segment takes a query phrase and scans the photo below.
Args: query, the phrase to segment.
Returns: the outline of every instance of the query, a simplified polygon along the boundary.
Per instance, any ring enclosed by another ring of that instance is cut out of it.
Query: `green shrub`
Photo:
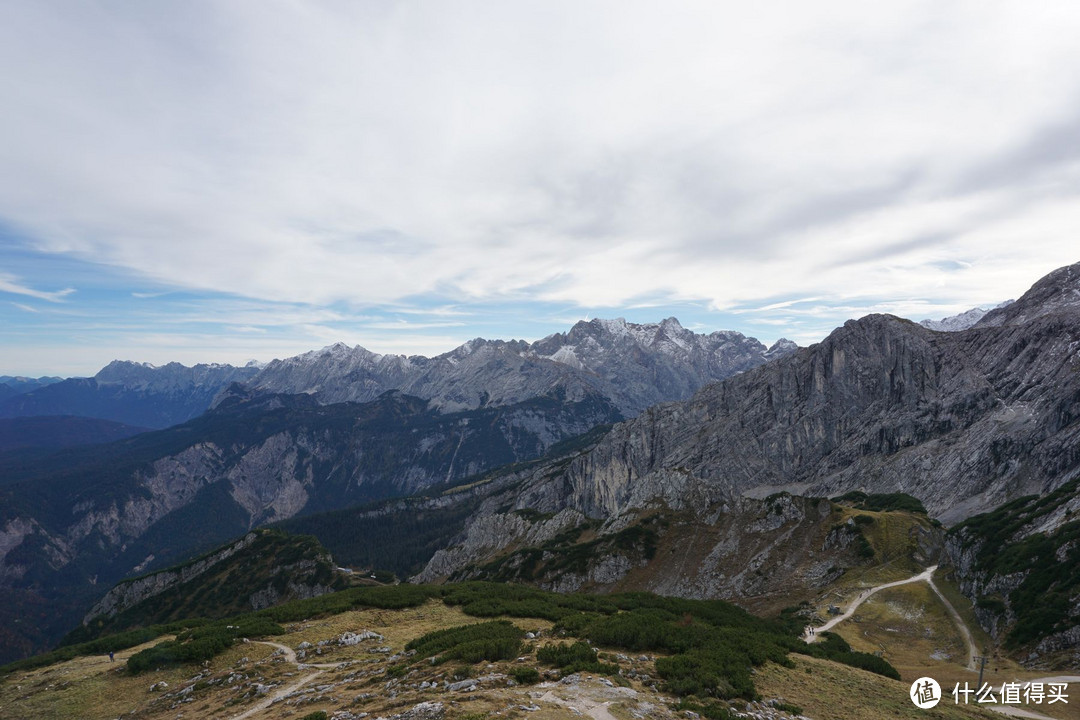
[[[593,672],[599,674],[616,675],[618,671],[618,665],[600,662],[597,657],[597,652],[587,643],[579,641],[569,645],[562,643],[545,646],[538,651],[537,658],[539,662],[557,667],[565,674],[570,674],[578,672]]]
[[[513,668],[510,672],[511,677],[518,683],[524,685],[533,684],[539,681],[540,677],[539,673],[534,667],[521,666]]]
[[[871,654],[852,651],[850,645],[838,634],[830,632],[820,634],[821,641],[813,644],[801,644],[793,648],[799,653],[830,660],[899,680],[900,676],[898,672],[892,665],[882,658]]]
[[[232,646],[237,638],[244,637],[284,634],[284,629],[263,617],[247,616],[230,622],[225,621],[186,630],[178,634],[176,640],[163,642],[133,655],[127,662],[127,670],[134,674],[172,665],[199,662],[211,659]]]
[[[415,650],[419,657],[438,657],[436,663],[454,659],[470,663],[511,659],[517,657],[523,635],[521,630],[507,620],[489,622],[455,627],[432,632],[411,641],[406,645],[406,650]]]

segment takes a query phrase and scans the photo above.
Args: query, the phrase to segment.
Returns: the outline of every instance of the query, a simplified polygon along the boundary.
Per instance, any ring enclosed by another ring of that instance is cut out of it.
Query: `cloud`
[[[409,331],[450,327],[462,327],[466,324],[462,322],[412,322],[401,320],[389,321],[368,323],[364,326],[371,329],[394,330],[400,330]]]
[[[38,290],[28,287],[20,282],[19,278],[5,273],[0,273],[0,292],[4,292],[32,297],[52,302],[60,302],[69,295],[75,292],[75,288],[69,288],[58,291],[44,291]]]
[[[390,4],[376,3],[181,3],[138,6],[8,2],[0,13],[0,81],[7,111],[0,117],[0,219],[36,250],[122,269],[165,289],[226,294],[253,304],[246,312],[196,307],[178,323],[198,317],[249,328],[296,327],[312,338],[341,339],[351,309],[377,306],[419,315],[415,331],[485,303],[534,302],[597,311],[688,303],[791,321],[807,338],[885,301],[967,307],[1016,295],[1049,269],[1074,261],[1079,215],[1074,200],[1080,181],[1075,121],[1080,112],[1080,77],[1061,69],[1080,66],[1080,6],[1071,3],[978,5],[921,1],[729,4],[687,1],[664,5],[624,0],[586,2]],[[70,291],[40,292],[0,276],[0,289],[55,301]],[[430,298],[440,310],[408,309],[416,297]]]

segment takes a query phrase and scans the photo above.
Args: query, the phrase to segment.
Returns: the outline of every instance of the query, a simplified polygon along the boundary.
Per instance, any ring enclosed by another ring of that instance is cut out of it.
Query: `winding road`
[[[977,651],[971,632],[955,608],[934,583],[932,577],[938,566],[935,565],[918,574],[906,579],[883,584],[863,591],[848,607],[846,611],[818,627],[813,628],[812,634],[809,628],[802,638],[808,643],[814,643],[818,638],[818,634],[829,630],[842,621],[851,617],[860,605],[881,590],[915,582],[926,582],[941,601],[961,634],[968,649],[967,670],[976,671],[975,659]],[[1010,705],[987,704],[983,707],[1005,715],[1036,720],[1055,720],[1055,719],[1025,707]],[[1022,687],[1034,682],[1051,683],[1080,683],[1080,676],[1072,675],[1064,675],[1022,681]],[[1000,698],[1001,687],[996,692]]]
[[[833,618],[819,627],[808,629],[803,638],[806,642],[811,643],[816,641],[819,633],[825,632],[844,620],[850,618],[861,604],[880,591],[886,589],[916,582],[926,582],[944,605],[961,634],[967,647],[967,668],[974,671],[977,651],[972,634],[957,611],[934,583],[932,577],[938,566],[934,565],[918,574],[906,579],[887,583],[864,590],[848,607],[843,613]]]

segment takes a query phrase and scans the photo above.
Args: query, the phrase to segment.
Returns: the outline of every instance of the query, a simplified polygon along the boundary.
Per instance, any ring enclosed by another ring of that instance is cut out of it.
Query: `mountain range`
[[[47,416],[73,416],[97,418],[139,427],[158,429],[185,422],[203,413],[218,394],[231,383],[250,379],[259,369],[255,366],[240,367],[218,364],[201,364],[190,367],[175,362],[159,367],[144,363],[114,361],[90,378],[69,378],[0,400],[0,417]]]
[[[955,332],[968,329],[978,323],[991,310],[1003,308],[1014,302],[1014,300],[1007,300],[989,309],[978,307],[972,308],[962,313],[937,320],[928,319],[922,320],[919,324],[932,330],[944,332]]]
[[[574,401],[592,393],[608,398],[627,418],[658,402],[687,399],[699,387],[745,371],[793,351],[798,346],[782,338],[770,348],[735,331],[719,331],[704,335],[684,328],[674,317],[655,324],[632,324],[620,319],[580,321],[567,332],[555,334],[533,342],[476,339],[437,357],[374,354],[360,347],[350,348],[342,344],[267,364],[249,383],[253,389],[287,394],[308,393],[322,402],[364,402],[392,389],[429,400],[432,406],[447,411],[511,404],[559,389]]]
[[[819,343],[799,350],[783,340],[770,349],[736,333],[693,334],[671,319],[652,325],[594,320],[534,343],[476,340],[437,358],[386,356],[340,345],[271,364],[205,398],[210,411],[181,425],[102,446],[64,450],[34,461],[0,457],[0,586],[9,616],[53,602],[69,622],[117,579],[177,561],[266,522],[287,520],[322,538],[335,554],[362,555],[354,544],[384,542],[388,527],[434,527],[401,563],[418,570],[417,581],[487,577],[528,581],[562,589],[611,588],[623,583],[688,597],[755,597],[768,604],[790,596],[793,587],[819,587],[862,563],[857,531],[834,527],[837,515],[826,498],[854,494],[907,497],[936,520],[911,524],[913,555],[930,562],[943,552],[938,524],[954,524],[1023,497],[1066,491],[1080,468],[1080,271],[1080,263],[1051,273],[1014,303],[987,312],[969,329],[941,332],[885,314],[849,321]],[[59,628],[45,628],[37,643],[56,636]],[[379,501],[356,512],[341,509]],[[410,501],[385,498],[420,493]],[[1056,532],[1049,524],[1029,532]]]
[[[341,343],[261,366],[253,362],[243,367],[220,364],[185,366],[175,362],[162,366],[115,360],[91,378],[72,378],[50,382],[13,378],[6,392],[0,385],[0,417],[68,415],[104,419],[133,426],[160,429],[188,421],[212,407],[218,395],[235,382],[261,392],[281,394],[309,394],[322,404],[371,401],[388,390],[397,390],[430,401],[433,408],[448,412],[515,403],[557,392],[574,401],[598,395],[613,403],[626,418],[657,402],[685,399],[701,386],[733,375],[795,350],[796,344],[782,338],[770,348],[733,330],[699,334],[682,327],[674,317],[660,323],[636,324],[620,319],[579,322],[566,333],[558,333],[535,342],[475,339],[449,352],[434,357],[375,354],[359,346],[351,348]]]
[[[729,512],[747,498],[762,498],[780,492],[828,498],[852,491],[910,494],[923,502],[933,517],[950,524],[1023,496],[1045,494],[1062,486],[1080,472],[1080,263],[1051,273],[1015,303],[989,313],[969,331],[940,333],[892,316],[873,315],[847,323],[821,342],[744,374],[705,387],[686,402],[658,405],[608,431],[588,450],[569,460],[532,468],[512,480],[492,484],[491,494],[449,549],[434,556],[421,578],[445,577],[524,543],[537,531],[535,522],[522,522],[518,510],[540,513],[547,533],[557,533],[587,517],[603,521],[601,533],[622,530],[626,517],[659,507],[700,517]]]

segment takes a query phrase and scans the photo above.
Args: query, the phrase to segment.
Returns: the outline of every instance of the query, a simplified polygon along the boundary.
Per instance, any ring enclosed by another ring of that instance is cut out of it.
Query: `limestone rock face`
[[[117,585],[92,607],[84,619],[84,623],[102,615],[111,617],[126,609],[177,585],[185,583],[252,544],[256,538],[255,533],[250,533],[234,544],[184,567],[177,571],[167,571],[156,573]]]
[[[749,530],[786,520],[787,516],[756,518],[747,501],[784,492],[822,498],[856,490],[874,493],[906,492],[920,499],[932,515],[951,524],[1024,495],[1048,493],[1070,481],[1080,464],[1080,264],[1053,272],[1014,303],[990,312],[978,325],[961,332],[941,333],[893,316],[873,315],[846,323],[820,343],[701,389],[688,401],[656,405],[609,430],[596,444],[571,459],[528,471],[515,481],[512,497],[492,497],[445,552],[436,556],[421,577],[451,575],[524,541],[499,504],[553,514],[571,511],[602,522],[611,531],[616,520],[657,506],[699,517],[714,515],[713,525],[738,517],[732,537],[716,541],[716,558],[737,552]],[[655,585],[658,591],[679,594],[753,594],[758,581],[754,576],[722,577],[692,567],[686,578]],[[782,557],[773,555],[778,538],[771,535],[750,564],[783,567]],[[922,538],[928,560],[940,552],[942,538]],[[1064,522],[1069,510],[1064,506],[1041,523]],[[825,578],[830,568],[809,563],[806,573]],[[998,578],[1003,593],[1020,578]],[[837,536],[833,549],[846,549]]]
[[[1080,292],[1080,265],[1055,272],[1015,303],[991,313],[977,326],[964,332],[938,333],[893,316],[873,315],[845,324],[820,343],[699,391],[690,401],[656,406],[615,427],[592,450],[572,462],[556,481],[569,487],[566,504],[594,517],[606,517],[653,497],[684,504],[694,496],[762,496],[781,490],[824,496],[859,489],[869,492],[905,492],[920,498],[934,516],[951,523],[1024,494],[1047,492],[1062,484],[1080,460],[1080,305],[1072,301]]]

